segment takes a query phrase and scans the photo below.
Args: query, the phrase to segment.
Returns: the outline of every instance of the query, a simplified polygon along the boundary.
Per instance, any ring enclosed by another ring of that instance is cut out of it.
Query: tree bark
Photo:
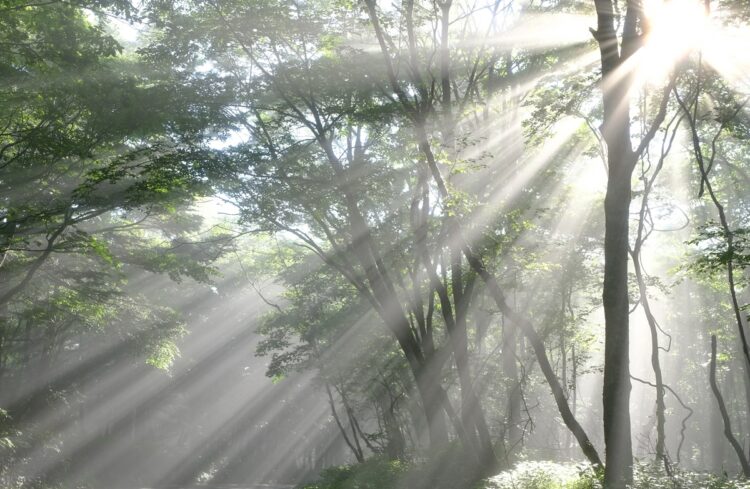
[[[655,461],[659,462],[663,460],[665,456],[665,447],[666,443],[665,426],[666,420],[665,391],[659,353],[658,327],[647,296],[648,291],[646,285],[640,261],[640,252],[633,252],[632,256],[640,297],[641,306],[643,307],[649,328],[651,340],[651,362],[655,380],[656,400],[656,417],[657,439],[655,449]]]
[[[442,411],[445,394],[440,383],[440,375],[435,370],[440,368],[439,362],[432,362],[426,358],[411,329],[400,300],[378,254],[368,225],[359,207],[356,197],[350,187],[350,178],[336,155],[330,140],[325,137],[322,126],[317,135],[320,144],[337,176],[343,183],[341,187],[345,200],[352,236],[352,248],[358,260],[378,306],[376,310],[391,331],[405,355],[416,382],[427,420],[431,446],[437,448],[446,444],[448,440],[447,429]]]
[[[482,279],[488,287],[494,300],[503,314],[520,327],[531,343],[557,404],[564,422],[573,433],[587,458],[597,467],[601,467],[601,462],[597,452],[583,429],[570,411],[564,392],[547,356],[542,339],[537,334],[532,325],[509,307],[495,279],[484,266],[478,256],[474,255],[464,239],[460,223],[456,221],[453,239],[459,239],[464,253],[470,266]],[[389,52],[388,46],[376,11],[377,5],[374,0],[363,0],[372,24],[385,61],[386,70],[391,86],[407,116],[414,124],[415,135],[419,149],[423,154],[441,199],[449,200],[450,194],[437,166],[437,162],[429,141],[425,125],[426,114],[422,112],[422,104],[427,104],[428,98],[423,96],[413,103],[398,81]],[[417,69],[414,52],[412,16],[413,2],[408,1],[404,7],[412,62],[413,81],[418,93],[422,96],[426,89]],[[449,89],[444,95],[443,104],[448,100]],[[440,5],[451,6],[447,2]],[[447,78],[443,75],[441,83]],[[446,55],[447,51],[443,50],[442,55]]]
[[[602,295],[605,319],[605,346],[603,400],[604,435],[606,448],[605,486],[614,489],[632,485],[632,456],[631,425],[629,407],[631,385],[629,366],[629,309],[628,286],[628,253],[629,211],[631,195],[631,180],[633,160],[628,148],[619,148],[613,145],[608,147],[609,176],[605,201],[605,241],[604,250],[605,262],[603,291]]]
[[[609,489],[623,489],[633,482],[631,427],[629,405],[631,388],[629,365],[629,303],[628,294],[629,212],[631,197],[631,179],[637,158],[631,144],[630,126],[629,93],[632,75],[622,63],[634,52],[639,6],[636,0],[628,0],[621,52],[615,22],[615,12],[612,0],[595,0],[598,24],[594,36],[599,45],[602,69],[603,115],[602,133],[607,146],[608,179],[604,207],[605,216],[604,277],[602,296],[605,319],[605,349],[603,391],[603,416],[606,451],[605,486]]]
[[[522,406],[521,389],[517,361],[517,327],[510,320],[504,321],[502,333],[502,343],[501,360],[503,376],[506,384],[507,407],[505,425],[507,453],[506,457],[508,465],[512,465],[515,460],[513,453],[515,447],[521,442],[522,432],[520,428],[520,415]]]
[[[725,437],[733,448],[737,456],[743,472],[744,477],[750,478],[750,463],[743,450],[743,448],[732,432],[731,423],[727,410],[716,379],[716,365],[717,339],[715,335],[711,335],[711,350],[710,373],[709,377],[711,388],[718,405],[723,423]]]
[[[346,444],[355,456],[358,463],[363,463],[365,460],[361,448],[358,443],[356,444],[352,443],[335,407],[335,403],[329,383],[324,381],[325,388],[327,395],[332,415],[342,437]]]
[[[596,467],[603,466],[596,450],[584,430],[571,411],[561,385],[548,358],[543,342],[541,338],[528,320],[519,314],[509,306],[494,276],[489,272],[481,261],[467,246],[464,250],[467,260],[476,273],[481,277],[487,286],[489,292],[501,312],[520,329],[530,342],[540,367],[551,390],[564,423],[573,434],[587,459]]]
[[[467,326],[467,317],[470,301],[473,294],[473,288],[474,278],[469,279],[469,282],[464,289],[462,275],[462,257],[460,247],[451,245],[451,259],[452,287],[456,309],[454,330],[450,334],[461,387],[462,403],[462,419],[465,430],[472,430],[471,438],[476,437],[477,451],[480,464],[485,468],[492,469],[496,463],[496,458],[489,429],[481,402],[474,387],[469,360]]]

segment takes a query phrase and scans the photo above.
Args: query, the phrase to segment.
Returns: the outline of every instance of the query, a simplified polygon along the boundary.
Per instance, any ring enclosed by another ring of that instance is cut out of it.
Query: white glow
[[[198,201],[194,206],[194,210],[204,218],[206,224],[212,225],[234,219],[238,214],[239,210],[233,203],[220,196],[213,196]]]
[[[745,48],[750,41],[750,33],[747,25],[731,27],[724,27],[715,34],[711,34],[711,42],[703,49],[704,59],[721,74],[724,79],[731,83],[733,88],[742,94],[750,95],[750,52]]]
[[[646,2],[644,7],[650,23],[650,31],[644,49],[639,53],[640,61],[640,77],[642,82],[657,83],[663,81],[673,66],[675,62],[692,52],[701,49],[712,42],[711,30],[708,16],[702,1],[694,0],[652,0]]]

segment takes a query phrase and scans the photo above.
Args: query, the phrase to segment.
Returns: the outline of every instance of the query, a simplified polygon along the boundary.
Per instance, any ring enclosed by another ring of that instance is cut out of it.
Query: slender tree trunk
[[[548,358],[543,342],[541,338],[528,320],[519,314],[508,305],[496,279],[486,268],[479,258],[466,246],[465,251],[467,259],[473,269],[483,280],[500,311],[517,326],[518,326],[529,341],[534,352],[540,367],[551,390],[564,423],[573,434],[587,459],[596,467],[602,466],[598,453],[585,432],[571,411],[563,389]]]
[[[605,244],[604,248],[605,264],[603,292],[603,302],[605,318],[605,348],[603,398],[604,435],[607,449],[606,456],[605,481],[609,482],[608,488],[620,488],[632,484],[632,452],[630,410],[629,329],[628,267],[628,239],[632,165],[631,158],[627,152],[612,146],[608,147],[609,159],[609,177],[605,202]]]
[[[426,114],[422,112],[422,105],[428,101],[427,91],[417,67],[412,18],[413,2],[407,1],[404,8],[414,84],[422,100],[413,103],[401,86],[397,77],[389,51],[388,44],[377,14],[377,5],[375,0],[364,0],[379,45],[385,61],[387,75],[393,90],[407,116],[414,124],[415,135],[419,149],[424,155],[430,172],[441,197],[447,201],[450,196],[444,180],[440,174],[425,128]],[[546,353],[543,343],[531,324],[509,307],[506,302],[498,283],[464,241],[461,226],[457,222],[455,238],[461,239],[461,246],[470,266],[482,279],[488,287],[494,300],[503,314],[521,328],[531,343],[540,365],[558,406],[562,418],[568,428],[572,430],[584,453],[593,464],[600,467],[601,462],[596,450],[583,429],[572,414],[558,379],[555,375]],[[444,102],[448,100],[449,90],[444,93]],[[440,5],[449,7],[451,3],[445,2]],[[449,71],[443,71],[442,75],[449,75]],[[444,23],[446,13],[444,9]]]
[[[517,328],[511,321],[503,321],[501,358],[503,377],[506,384],[505,389],[508,404],[507,405],[505,424],[506,424],[506,440],[508,464],[510,465],[514,462],[513,451],[521,441],[522,432],[520,428],[522,403],[521,394],[522,396],[517,361]]]
[[[563,389],[549,361],[543,341],[529,321],[518,313],[507,304],[505,297],[495,277],[487,270],[479,256],[475,254],[464,240],[460,223],[456,220],[453,239],[460,240],[463,252],[471,269],[480,277],[487,286],[489,292],[500,311],[517,326],[521,329],[530,342],[546,380],[551,389],[563,421],[576,438],[582,450],[591,463],[598,467],[602,466],[598,453],[585,432],[571,412]],[[442,198],[448,199],[450,195],[437,167],[436,162],[422,125],[416,124],[418,137],[425,137],[420,140],[419,148],[424,153],[431,173]]]
[[[560,331],[560,346],[561,368],[561,380],[566,398],[570,401],[570,393],[568,373],[568,358],[566,337],[567,333],[566,328],[567,323],[566,318],[566,314],[568,310],[568,306],[572,292],[572,284],[569,286],[564,280],[561,289],[561,303],[560,316],[561,320]],[[571,434],[568,429],[562,434],[563,442],[563,453],[568,453],[571,445]],[[571,410],[575,417],[575,412]]]
[[[631,179],[637,158],[632,148],[630,130],[629,91],[633,75],[622,64],[634,52],[640,3],[634,0],[628,0],[624,25],[622,53],[615,25],[615,10],[612,0],[595,0],[598,22],[594,36],[600,46],[604,118],[602,132],[607,145],[608,180],[604,206],[605,220],[603,303],[605,319],[605,341],[603,395],[604,438],[606,447],[605,486],[609,489],[620,489],[633,484],[630,408],[629,329],[628,266],[629,242],[629,212],[631,200]]]
[[[723,435],[723,421],[718,406],[713,407],[715,408],[709,410],[710,414],[710,430],[709,434],[710,438],[710,466],[713,472],[717,473],[721,473],[725,471],[726,441]],[[706,402],[712,403],[711,399],[707,397]]]
[[[574,342],[571,346],[571,362],[572,366],[570,390],[571,392],[571,409],[574,416],[577,416],[577,387],[577,364],[576,347]]]
[[[734,235],[726,211],[717,194],[709,178],[709,174],[717,155],[716,142],[725,128],[725,123],[721,124],[716,134],[714,135],[710,154],[704,154],[698,131],[697,111],[700,92],[701,71],[699,66],[698,83],[692,108],[679,96],[679,92],[675,91],[677,100],[686,118],[690,131],[693,148],[701,178],[701,184],[698,196],[702,197],[706,189],[717,212],[726,244],[726,277],[740,342],[741,350],[744,360],[744,369],[746,377],[746,400],[748,416],[750,418],[750,390],[747,385],[750,380],[750,346],[748,342],[748,327],[746,318],[742,311],[737,292],[735,272],[735,254]],[[742,110],[744,104],[736,110]],[[736,116],[737,112],[732,117]]]
[[[639,290],[641,305],[642,306],[649,326],[651,341],[651,363],[655,378],[656,392],[656,417],[657,439],[655,449],[655,459],[657,463],[663,460],[666,454],[665,447],[666,443],[665,426],[666,421],[665,390],[659,354],[659,347],[658,330],[655,317],[652,312],[647,294],[648,292],[643,273],[640,261],[640,247],[637,247],[638,251],[634,251],[632,255],[634,269]]]
[[[518,313],[507,304],[505,297],[495,277],[487,270],[479,256],[474,253],[464,239],[460,223],[456,220],[453,238],[459,240],[470,268],[480,277],[487,286],[489,292],[500,311],[517,326],[521,329],[530,342],[546,380],[551,389],[562,418],[567,427],[572,431],[586,457],[596,466],[601,466],[601,462],[595,448],[582,428],[571,412],[563,389],[549,361],[543,341],[529,321]],[[437,167],[435,158],[424,132],[424,126],[420,124],[415,124],[417,135],[420,140],[419,147],[425,156],[431,174],[438,188],[439,193],[443,199],[448,199],[450,195]]]
[[[344,441],[354,455],[356,459],[359,463],[363,463],[365,460],[361,449],[358,443],[353,443],[348,434],[341,420],[335,405],[335,402],[330,385],[326,380],[324,384],[328,399],[330,410],[335,422]]]
[[[442,413],[446,397],[441,385],[440,371],[441,363],[434,361],[434,357],[426,358],[412,331],[394,286],[379,256],[368,225],[358,205],[356,196],[351,188],[350,177],[336,155],[331,141],[325,135],[324,129],[320,126],[318,136],[319,143],[324,151],[337,177],[343,182],[342,187],[351,229],[353,251],[356,255],[377,304],[377,311],[393,334],[404,354],[415,379],[427,420],[431,446],[436,449],[448,443],[447,427]]]
[[[744,477],[750,477],[750,462],[745,454],[741,445],[735,437],[732,431],[730,419],[722,396],[717,382],[716,373],[717,340],[715,335],[712,335],[711,340],[710,382],[711,388],[718,405],[722,420],[723,420],[724,433],[727,440],[733,448],[741,465]]]
[[[487,469],[492,469],[496,462],[496,458],[489,429],[481,402],[475,390],[470,366],[468,349],[467,316],[470,302],[473,295],[474,278],[470,278],[464,289],[462,258],[460,247],[453,243],[451,247],[451,269],[456,321],[452,332],[450,333],[461,387],[462,401],[462,414],[464,428],[475,433],[478,455],[480,464]]]
[[[385,450],[389,459],[393,460],[402,459],[405,453],[406,441],[402,428],[399,423],[398,417],[396,414],[396,406],[398,398],[394,397],[389,387],[384,383],[384,391],[382,395],[377,398],[378,407],[382,417],[382,422],[386,437],[386,443]]]

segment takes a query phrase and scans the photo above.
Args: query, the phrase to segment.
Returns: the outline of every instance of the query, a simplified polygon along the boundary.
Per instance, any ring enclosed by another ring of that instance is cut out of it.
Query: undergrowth
[[[318,481],[302,486],[301,489],[603,489],[601,478],[589,465],[583,464],[545,462],[521,462],[513,468],[477,482],[472,480],[467,470],[463,469],[460,459],[444,456],[435,461],[420,463],[409,463],[402,461],[391,461],[377,457],[360,464],[325,469]],[[635,469],[635,480],[634,489],[750,489],[750,482],[734,480],[727,477],[705,473],[689,472],[673,469],[668,475],[662,467],[649,464],[638,464]]]

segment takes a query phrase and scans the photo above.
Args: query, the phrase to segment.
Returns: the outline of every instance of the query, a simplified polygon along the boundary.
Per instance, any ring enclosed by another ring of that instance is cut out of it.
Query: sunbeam
[[[750,414],[750,351],[747,319],[750,260],[750,150],[748,132],[750,9],[745,1],[693,0],[526,2],[479,0],[240,1],[232,0],[26,2],[9,0],[0,11],[0,486],[12,489],[543,489],[554,487],[702,487],[738,489],[750,475],[746,436]]]

